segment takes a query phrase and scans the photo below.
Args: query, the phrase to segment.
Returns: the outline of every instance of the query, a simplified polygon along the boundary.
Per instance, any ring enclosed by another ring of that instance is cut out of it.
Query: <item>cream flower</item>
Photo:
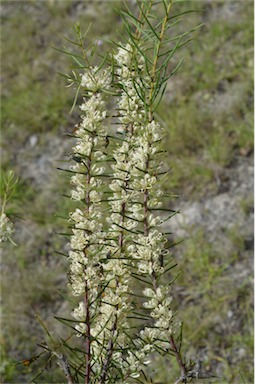
[[[5,213],[2,213],[0,217],[0,243],[5,241],[10,238],[13,233],[13,223]]]
[[[93,92],[93,93],[105,88],[108,88],[110,84],[111,80],[111,74],[109,69],[99,70],[97,66],[95,68],[91,67],[88,71],[81,75],[81,86],[86,88],[86,90]]]

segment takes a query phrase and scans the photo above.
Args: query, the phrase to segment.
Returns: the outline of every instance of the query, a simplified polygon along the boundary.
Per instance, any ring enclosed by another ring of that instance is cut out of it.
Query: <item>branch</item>
[[[73,379],[71,375],[70,368],[68,362],[68,361],[65,356],[61,355],[63,354],[58,354],[57,352],[53,352],[53,354],[57,357],[59,361],[58,365],[62,368],[66,376],[67,380],[67,384],[74,384]]]
[[[171,335],[169,339],[172,349],[174,352],[176,359],[181,371],[181,374],[180,378],[174,383],[177,384],[181,382],[186,383],[187,383],[187,370],[185,364],[182,359],[181,353],[178,349],[174,340],[173,336]]]

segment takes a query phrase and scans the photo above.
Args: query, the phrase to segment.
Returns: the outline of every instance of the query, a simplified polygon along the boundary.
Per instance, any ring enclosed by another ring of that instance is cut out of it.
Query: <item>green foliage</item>
[[[15,362],[9,358],[9,357],[6,351],[6,347],[3,339],[1,339],[1,347],[0,362],[1,360],[0,374],[2,379],[4,378],[5,381],[9,383],[13,382],[13,380],[15,377]]]
[[[203,39],[194,40],[190,48],[192,55],[192,61],[185,57],[182,66],[182,76],[171,81],[166,91],[165,103],[160,106],[158,113],[166,123],[169,128],[167,146],[169,154],[169,160],[173,165],[173,187],[186,189],[192,184],[192,189],[187,191],[195,198],[198,194],[203,195],[208,188],[213,191],[217,188],[215,175],[221,167],[228,166],[232,163],[237,154],[246,155],[252,153],[253,147],[253,124],[252,99],[253,90],[251,81],[253,68],[252,51],[253,22],[247,20],[252,13],[252,2],[247,2],[246,7],[240,7],[241,13],[238,19],[233,21],[229,18],[220,23],[217,18],[207,21],[208,17],[219,8],[219,2],[206,6],[203,2],[190,2],[198,7],[202,12],[193,14],[192,18],[198,23],[205,20],[205,25],[203,29]],[[245,47],[240,47],[240,41],[245,41]],[[186,18],[188,26],[191,18]]]
[[[181,287],[180,294],[176,293],[180,303],[179,311],[184,323],[184,332],[186,336],[183,341],[185,349],[189,346],[189,355],[192,359],[195,355],[204,360],[203,369],[207,372],[214,372],[215,365],[219,364],[221,368],[216,372],[215,383],[239,383],[241,373],[247,372],[247,383],[251,378],[253,338],[252,313],[252,294],[250,290],[250,276],[243,277],[241,285],[237,286],[237,278],[234,271],[231,272],[230,266],[235,264],[240,258],[240,254],[236,254],[233,250],[238,249],[240,253],[243,246],[243,239],[237,230],[232,229],[229,233],[229,239],[232,244],[231,250],[222,254],[215,244],[208,243],[203,231],[196,233],[190,230],[189,239],[183,243],[183,247],[178,251],[186,257],[178,256],[178,267],[181,272],[179,283]],[[214,344],[213,349],[207,347]],[[244,330],[240,333],[242,326]]]

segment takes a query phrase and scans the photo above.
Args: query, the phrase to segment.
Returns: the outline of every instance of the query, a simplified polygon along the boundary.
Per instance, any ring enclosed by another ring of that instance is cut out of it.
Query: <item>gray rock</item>
[[[214,196],[207,196],[200,201],[192,202],[188,202],[184,200],[180,201],[178,207],[182,212],[170,219],[165,225],[166,231],[173,232],[176,237],[190,237],[191,229],[196,232],[202,229],[206,235],[209,242],[218,242],[218,246],[226,245],[228,241],[228,231],[235,228],[245,240],[246,238],[247,249],[252,247],[253,237],[253,222],[254,214],[252,210],[245,210],[243,207],[245,201],[251,200],[253,195],[253,175],[254,169],[251,159],[243,158],[239,158],[238,163],[233,168],[225,169],[228,182],[227,191]]]
[[[35,134],[34,134],[30,136],[29,139],[29,143],[31,147],[33,147],[37,144],[38,140],[38,136]]]

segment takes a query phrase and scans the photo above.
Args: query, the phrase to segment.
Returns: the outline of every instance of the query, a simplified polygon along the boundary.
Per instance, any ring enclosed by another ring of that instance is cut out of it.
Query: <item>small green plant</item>
[[[11,237],[13,233],[14,229],[13,228],[13,223],[6,213],[6,207],[7,203],[11,198],[15,190],[15,187],[19,179],[15,179],[14,173],[13,171],[9,171],[6,175],[5,177],[3,174],[3,178],[1,188],[1,193],[2,197],[1,198],[2,202],[1,204],[0,227],[0,243],[8,240],[14,245],[16,245],[12,239]]]

